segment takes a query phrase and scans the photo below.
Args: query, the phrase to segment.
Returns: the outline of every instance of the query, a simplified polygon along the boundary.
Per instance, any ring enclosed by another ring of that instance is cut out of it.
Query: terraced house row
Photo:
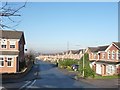
[[[43,54],[39,55],[38,59],[39,57],[41,60],[54,62],[57,61],[67,59],[71,59],[78,60],[82,57],[83,53],[83,49],[79,49],[81,50],[71,50],[60,53],[50,54]]]
[[[60,60],[69,59],[80,60],[84,53],[88,53],[89,54],[90,66],[96,73],[97,74],[104,76],[118,74],[120,74],[120,42],[113,42],[109,45],[103,46],[93,47],[89,47],[85,49],[75,50],[70,50],[62,53],[52,54],[44,54],[39,56],[38,58],[39,58],[45,61],[49,60],[50,61],[54,62]]]

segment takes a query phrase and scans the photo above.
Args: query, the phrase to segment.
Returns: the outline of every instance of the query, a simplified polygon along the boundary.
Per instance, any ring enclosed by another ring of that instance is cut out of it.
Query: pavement
[[[120,79],[88,79],[81,78],[77,79],[77,81],[82,82],[80,81],[90,84],[99,88],[119,88],[120,90]],[[69,71],[65,69],[60,69],[60,68],[58,69],[62,72],[66,75],[67,75],[71,78],[76,80],[76,78],[75,77],[78,73],[79,75],[79,72]]]

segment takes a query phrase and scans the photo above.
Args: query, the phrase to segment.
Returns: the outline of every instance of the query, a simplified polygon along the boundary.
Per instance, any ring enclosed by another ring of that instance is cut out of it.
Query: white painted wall
[[[92,69],[92,63],[90,61],[90,66]]]
[[[92,69],[92,66],[96,63],[94,62],[90,62],[90,66]]]
[[[101,69],[101,63],[96,63],[96,73],[101,75],[101,71],[102,67]]]

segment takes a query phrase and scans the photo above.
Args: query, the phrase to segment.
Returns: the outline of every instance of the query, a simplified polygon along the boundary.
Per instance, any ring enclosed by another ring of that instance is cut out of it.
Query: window
[[[108,65],[108,72],[107,70],[108,74],[112,74],[114,71],[114,69],[112,65]]]
[[[96,54],[94,54],[94,59],[96,59]]]
[[[119,60],[120,60],[120,51],[117,51],[116,54],[116,59]]]
[[[15,48],[15,45],[10,45],[10,48]]]
[[[7,40],[5,39],[1,39],[1,48],[7,48]]]
[[[1,56],[0,58],[0,67],[3,67],[4,65],[4,60]]]
[[[115,59],[115,51],[113,49],[112,54],[112,59]]]
[[[102,53],[102,59],[105,59],[105,53]]]
[[[6,48],[6,45],[1,45],[1,48]]]
[[[120,61],[120,50],[118,53],[118,58]]]
[[[16,41],[10,40],[10,48],[15,48]]]
[[[7,62],[7,66],[10,67],[14,66],[13,65],[13,58],[8,58]]]
[[[108,51],[108,59],[110,59],[110,55],[111,55],[110,51]]]

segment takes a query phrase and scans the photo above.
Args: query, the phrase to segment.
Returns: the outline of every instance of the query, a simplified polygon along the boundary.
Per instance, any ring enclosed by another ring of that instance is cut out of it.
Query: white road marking
[[[34,84],[36,81],[35,79],[28,87],[27,85],[27,88],[31,88]]]
[[[25,87],[32,82],[30,81],[29,81],[21,87],[20,86],[19,90],[24,88]]]

